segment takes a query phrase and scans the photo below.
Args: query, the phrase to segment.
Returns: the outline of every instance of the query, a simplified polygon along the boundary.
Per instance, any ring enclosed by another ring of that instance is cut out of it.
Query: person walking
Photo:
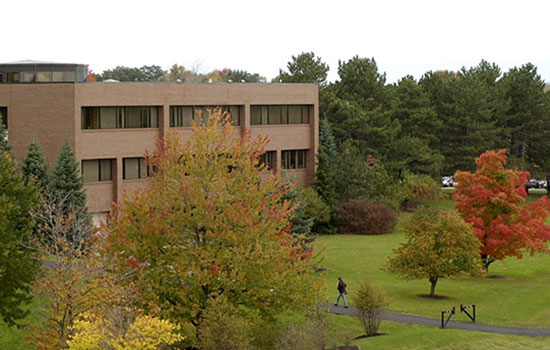
[[[340,298],[342,298],[344,303],[344,307],[348,309],[348,305],[345,296],[346,293],[347,295],[347,290],[346,288],[347,286],[343,279],[340,277],[338,277],[338,280],[337,289],[339,293],[336,301],[335,306],[339,306],[338,305]]]

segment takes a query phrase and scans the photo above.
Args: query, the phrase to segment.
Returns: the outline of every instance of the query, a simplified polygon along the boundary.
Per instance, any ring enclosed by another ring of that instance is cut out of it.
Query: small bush
[[[306,323],[300,324],[289,324],[281,330],[279,337],[274,347],[275,350],[300,350],[304,349],[317,350],[321,350],[325,349],[325,345],[327,338],[327,333],[328,323],[327,312],[321,308],[314,308],[308,312]]]
[[[340,205],[337,211],[339,219],[339,224],[341,233],[346,234],[359,234],[370,235],[387,234],[392,232],[397,220],[397,213],[386,205],[376,203],[372,203],[364,199],[357,199],[345,202]]]
[[[382,318],[381,318],[383,310],[387,305],[384,299],[384,294],[380,291],[376,290],[371,284],[367,276],[365,276],[364,280],[359,286],[357,292],[353,298],[353,302],[359,312],[357,316],[367,336],[373,336],[377,334]]]
[[[314,218],[314,225],[323,224],[329,222],[331,213],[330,208],[317,193],[314,189],[310,187],[304,188],[298,188],[302,199],[302,205],[306,206],[304,207],[304,215],[309,218]]]

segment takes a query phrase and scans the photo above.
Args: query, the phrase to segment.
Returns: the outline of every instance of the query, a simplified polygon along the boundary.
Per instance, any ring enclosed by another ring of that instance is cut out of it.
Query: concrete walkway
[[[550,329],[536,329],[500,326],[482,324],[470,322],[457,322],[451,320],[446,326],[446,328],[492,333],[527,336],[550,336]],[[382,319],[389,321],[438,327],[438,329],[441,325],[441,320],[436,318],[423,317],[386,311],[382,315]],[[357,315],[357,310],[353,307],[345,308],[342,306],[335,307],[332,303],[329,308],[329,310],[333,314],[353,316]]]

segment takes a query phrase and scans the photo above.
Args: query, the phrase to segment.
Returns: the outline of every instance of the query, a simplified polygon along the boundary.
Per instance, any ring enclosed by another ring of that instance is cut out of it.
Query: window
[[[2,122],[7,129],[7,107],[0,107],[0,122]]]
[[[52,81],[55,82],[63,82],[63,76],[64,72],[54,72],[56,71],[52,72]]]
[[[170,127],[188,127],[192,126],[192,120],[196,123],[205,122],[210,114],[218,112],[229,115],[231,120],[231,124],[236,126],[240,124],[240,120],[239,105],[226,105],[220,106],[212,105],[210,106],[170,106]]]
[[[81,118],[81,125],[82,129],[104,129],[127,128],[158,128],[158,107],[131,106],[133,107],[82,107]]]
[[[147,177],[152,176],[154,172],[154,167],[146,166],[144,157],[137,157],[133,158],[123,158],[123,179],[126,180],[139,179],[143,179]]]
[[[275,165],[275,163],[276,151],[268,151],[266,152],[260,156],[259,161],[261,164],[265,164],[267,165],[267,169],[270,170],[274,169]]]
[[[82,176],[85,183],[89,182],[112,181],[112,159],[97,159],[95,160],[82,160]]]
[[[34,82],[35,74],[34,72],[21,72],[21,82]]]
[[[50,82],[51,80],[50,72],[37,72],[36,75],[36,82]]]
[[[306,168],[306,150],[289,150],[285,151],[282,151],[281,156],[281,165],[282,169],[302,169]]]
[[[290,124],[309,124],[309,105],[251,105],[251,125],[267,125]]]
[[[16,83],[20,81],[20,77],[18,72],[8,72],[7,75],[7,82],[10,83]]]

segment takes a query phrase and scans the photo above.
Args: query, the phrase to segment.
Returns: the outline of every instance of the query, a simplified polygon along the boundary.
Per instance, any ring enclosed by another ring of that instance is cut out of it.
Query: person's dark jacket
[[[345,294],[347,292],[346,289],[346,283],[342,280],[341,279],[338,283],[337,287],[338,291],[342,294]]]

